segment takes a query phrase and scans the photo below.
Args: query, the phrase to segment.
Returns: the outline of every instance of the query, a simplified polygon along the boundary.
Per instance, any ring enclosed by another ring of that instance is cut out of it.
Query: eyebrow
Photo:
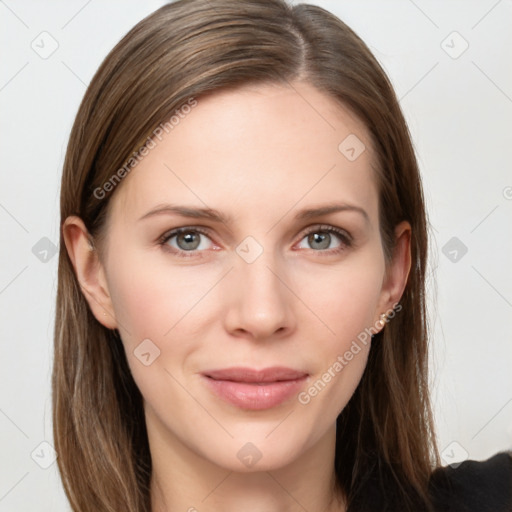
[[[204,208],[180,205],[160,204],[148,212],[138,219],[140,221],[152,217],[162,215],[177,215],[183,217],[201,219],[206,219],[215,222],[226,224],[232,223],[232,217],[224,214],[215,209],[209,208]],[[321,206],[304,209],[300,211],[296,214],[295,219],[300,220],[304,220],[327,215],[333,213],[347,211],[359,213],[364,217],[365,221],[369,223],[369,216],[365,210],[358,206],[345,203],[331,203]]]

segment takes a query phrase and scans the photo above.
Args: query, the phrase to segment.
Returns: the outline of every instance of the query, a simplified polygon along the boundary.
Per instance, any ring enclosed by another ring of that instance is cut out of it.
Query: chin
[[[269,435],[268,429],[258,435],[253,431],[250,435],[238,436],[224,443],[219,443],[213,453],[210,445],[202,455],[211,462],[228,470],[240,473],[255,473],[263,471],[274,471],[285,467],[295,462],[304,452],[307,447],[304,439],[299,438],[308,436],[297,436],[296,429],[293,436],[290,435],[291,426],[287,425],[287,430],[283,430],[279,436],[276,432]]]

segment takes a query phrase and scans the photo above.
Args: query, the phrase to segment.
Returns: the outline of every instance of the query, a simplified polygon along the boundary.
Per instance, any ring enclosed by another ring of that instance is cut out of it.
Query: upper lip
[[[289,368],[276,366],[262,369],[259,370],[245,367],[234,367],[216,370],[210,370],[202,373],[206,376],[216,380],[221,380],[250,383],[267,383],[279,381],[286,381],[295,380],[306,377],[308,374],[305,372]]]

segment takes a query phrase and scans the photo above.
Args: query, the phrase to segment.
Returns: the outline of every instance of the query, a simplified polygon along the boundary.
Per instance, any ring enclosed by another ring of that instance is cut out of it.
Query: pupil
[[[309,235],[308,240],[309,243],[312,248],[321,249],[327,249],[330,244],[330,234],[326,233],[321,234],[317,233],[313,233]]]
[[[177,239],[177,243],[180,248],[184,250],[192,250],[197,248],[199,244],[199,238],[196,233],[186,232],[187,233],[182,233],[178,235]]]

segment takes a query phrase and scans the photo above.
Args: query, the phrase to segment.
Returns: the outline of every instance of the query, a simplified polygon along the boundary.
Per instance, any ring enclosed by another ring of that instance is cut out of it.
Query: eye
[[[180,255],[184,255],[183,252],[191,252],[202,251],[214,248],[212,240],[200,229],[196,228],[184,227],[186,228],[178,228],[167,233],[160,239],[159,243],[167,249]]]
[[[305,234],[298,246],[299,249],[311,249],[320,252],[338,252],[351,245],[351,238],[345,231],[334,227],[335,226],[317,226]]]

